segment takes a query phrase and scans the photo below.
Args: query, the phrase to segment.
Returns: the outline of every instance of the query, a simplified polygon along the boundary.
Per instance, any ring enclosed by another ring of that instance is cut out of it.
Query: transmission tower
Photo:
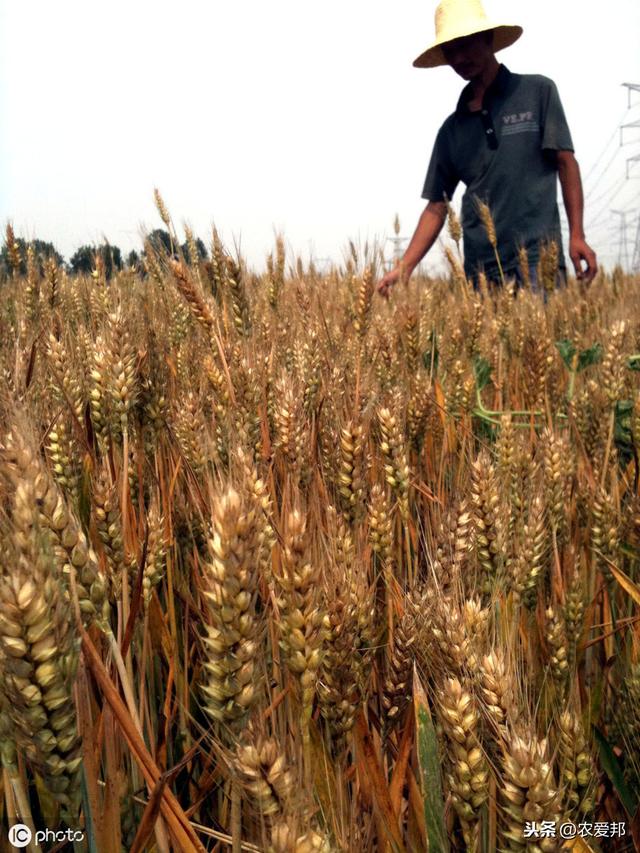
[[[393,262],[397,265],[402,257],[402,246],[408,238],[400,236],[400,223],[398,215],[396,213],[394,220],[394,237],[387,238],[387,241],[391,242],[393,246]]]
[[[635,104],[632,104],[632,93],[640,93],[640,84],[636,83],[623,83],[622,85],[627,88],[628,98],[628,108],[631,108]],[[620,147],[624,144],[623,139],[625,130],[634,129],[640,129],[640,120],[629,122],[620,125]],[[626,159],[626,178],[629,179],[630,175],[630,170],[634,163],[640,162],[640,155],[635,155]]]
[[[610,209],[612,214],[620,216],[620,235],[618,255],[618,264],[625,270],[627,270],[629,261],[628,253],[627,230],[627,217],[628,211]]]
[[[630,108],[636,104],[632,104],[632,92],[640,93],[640,83],[624,83],[621,85],[627,88],[628,98],[628,108]]]
[[[632,273],[640,273],[640,211],[639,213],[638,220],[636,230],[635,240],[632,264]]]
[[[326,257],[316,258],[312,256],[310,260],[311,262],[321,275],[325,275],[330,268],[332,264],[332,260],[330,257]]]
[[[588,223],[589,229],[600,222],[600,228],[607,223],[606,211],[612,201],[617,201],[620,188],[630,180],[640,178],[640,172],[637,168],[640,158],[637,146],[640,142],[638,137],[628,138],[629,131],[637,133],[640,128],[640,120],[635,120],[618,124],[616,130],[619,134],[619,147],[634,144],[633,154],[626,158],[625,173],[603,193],[597,197],[596,205],[602,200],[607,199]],[[617,262],[626,270],[640,268],[640,225],[637,229],[628,203],[626,209],[610,210],[610,215],[621,217],[617,220],[613,220],[612,224],[619,236],[617,244]],[[627,82],[621,84],[627,91],[627,109],[638,106],[640,102],[640,83]],[[586,201],[593,192],[594,188],[609,172],[610,167],[616,158],[615,152],[584,197]],[[594,171],[607,149],[605,148],[592,170]],[[615,138],[616,131],[606,146]],[[629,263],[632,253],[631,266]]]

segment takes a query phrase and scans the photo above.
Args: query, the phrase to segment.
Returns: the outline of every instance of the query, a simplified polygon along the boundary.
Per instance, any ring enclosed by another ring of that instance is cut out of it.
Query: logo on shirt
[[[506,114],[502,116],[502,136],[511,135],[526,132],[535,132],[539,131],[539,127],[538,123],[535,119],[532,111],[524,111],[518,113]]]

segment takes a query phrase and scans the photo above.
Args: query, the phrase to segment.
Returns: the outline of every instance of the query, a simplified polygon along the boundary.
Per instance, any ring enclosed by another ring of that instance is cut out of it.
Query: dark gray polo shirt
[[[438,132],[422,193],[423,198],[435,201],[451,198],[460,180],[467,186],[462,203],[462,221],[466,275],[471,276],[483,267],[491,278],[497,271],[494,254],[477,211],[475,196],[489,204],[495,224],[500,258],[504,270],[516,267],[519,246],[525,245],[532,266],[538,262],[540,240],[555,239],[560,249],[560,264],[564,267],[557,197],[557,168],[554,151],[574,150],[570,133],[557,89],[553,81],[541,75],[522,75],[512,73],[501,64],[496,78],[485,92],[481,110],[470,112],[466,104],[472,95],[470,84],[463,90],[455,112],[448,117]]]

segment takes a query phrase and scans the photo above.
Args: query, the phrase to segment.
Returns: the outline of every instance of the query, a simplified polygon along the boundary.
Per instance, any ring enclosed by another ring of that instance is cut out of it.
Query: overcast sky
[[[177,225],[186,220],[208,245],[213,222],[230,245],[236,239],[251,263],[261,267],[276,230],[283,230],[290,247],[306,257],[342,259],[346,242],[391,236],[394,213],[399,212],[403,235],[410,236],[424,204],[420,195],[435,133],[454,107],[464,82],[450,68],[414,69],[411,61],[433,41],[433,0],[323,0],[322,4],[290,0],[183,0],[179,3],[156,0],[0,0],[0,223],[11,219],[18,234],[52,241],[67,258],[81,243],[108,240],[126,251],[140,245],[140,228],[161,226],[153,205],[153,187],[158,186]],[[607,4],[554,0],[487,0],[485,7],[498,22],[522,24],[522,39],[497,55],[513,72],[545,74],[557,81],[587,189],[587,236],[606,263],[616,261],[619,219],[608,214],[610,207],[628,211],[630,253],[635,239],[634,216],[640,207],[640,160],[625,181],[626,158],[640,154],[640,127],[626,131],[622,148],[616,128],[621,122],[640,121],[640,92],[635,92],[629,112],[623,82],[640,82],[640,3],[636,0],[608,0]]]

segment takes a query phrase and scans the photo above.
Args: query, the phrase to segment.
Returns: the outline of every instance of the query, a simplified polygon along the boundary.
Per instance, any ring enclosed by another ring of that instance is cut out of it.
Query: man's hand
[[[388,272],[380,281],[377,286],[377,290],[381,296],[388,298],[392,287],[399,281],[404,281],[405,285],[408,279],[407,272],[403,265],[400,264]]]
[[[572,150],[561,150],[556,153],[559,179],[561,186],[570,231],[569,254],[574,267],[577,279],[586,284],[590,284],[597,272],[597,266],[596,255],[584,239],[583,228],[583,213],[584,203],[582,185],[579,166]],[[583,268],[583,261],[586,265],[586,269]]]
[[[408,247],[398,265],[382,278],[377,287],[378,293],[388,299],[390,290],[398,281],[402,281],[406,284],[414,270],[434,243],[443,226],[446,216],[446,202],[429,201],[422,214]]]
[[[575,270],[577,279],[583,283],[588,284],[592,281],[596,274],[598,269],[596,256],[594,252],[586,242],[584,238],[576,237],[571,237],[569,245],[569,254]],[[583,268],[583,260],[586,264],[586,269]]]

